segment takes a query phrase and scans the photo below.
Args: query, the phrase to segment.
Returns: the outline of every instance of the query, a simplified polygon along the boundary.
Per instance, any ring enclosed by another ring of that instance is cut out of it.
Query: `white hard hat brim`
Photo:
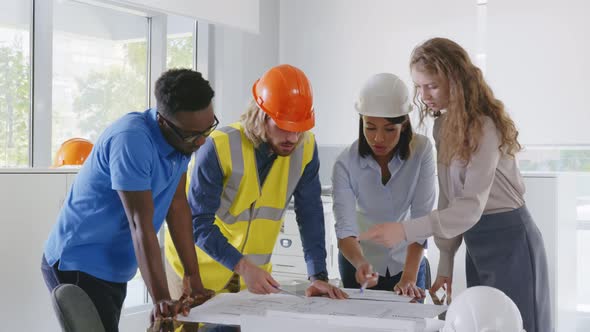
[[[400,117],[409,114],[413,109],[412,105],[408,103],[395,107],[394,111],[392,106],[380,104],[376,103],[367,105],[367,103],[361,104],[358,100],[355,104],[355,109],[360,115],[376,117],[391,118]]]
[[[361,90],[355,103],[355,109],[361,115],[378,117],[393,118],[403,116],[409,114],[413,109],[408,96],[408,90],[404,82],[395,75],[390,73],[380,73],[372,76],[366,81]]]

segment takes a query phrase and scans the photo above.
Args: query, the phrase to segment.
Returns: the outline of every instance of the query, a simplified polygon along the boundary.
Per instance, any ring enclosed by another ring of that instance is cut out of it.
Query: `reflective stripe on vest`
[[[263,265],[270,263],[271,258],[272,254],[246,254],[248,255],[243,255],[251,262],[255,264],[260,266]]]
[[[219,130],[228,135],[231,155],[232,172],[226,182],[219,208],[216,215],[227,224],[232,224],[238,221],[248,221],[254,219],[264,219],[280,221],[286,208],[286,205],[281,208],[265,207],[261,207],[253,209],[246,209],[238,215],[231,214],[230,208],[235,200],[238,193],[236,189],[239,187],[244,171],[241,131],[235,127],[228,126]],[[288,178],[287,194],[285,200],[287,203],[294,191],[302,172],[302,167],[304,144],[300,144],[290,156],[290,164]]]

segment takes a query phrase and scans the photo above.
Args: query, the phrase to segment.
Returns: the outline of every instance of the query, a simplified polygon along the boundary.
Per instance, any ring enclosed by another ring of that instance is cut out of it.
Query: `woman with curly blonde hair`
[[[427,117],[435,117],[434,132],[438,157],[439,201],[437,210],[424,217],[397,223],[378,224],[362,235],[361,239],[370,240],[389,247],[405,240],[409,242],[422,241],[433,234],[440,253],[437,278],[431,289],[432,293],[442,287],[450,297],[454,256],[463,239],[467,243],[466,268],[468,286],[486,285],[500,289],[514,301],[521,313],[526,331],[552,331],[546,254],[542,237],[524,202],[524,184],[514,155],[522,148],[518,141],[518,133],[502,102],[495,98],[480,69],[472,63],[466,51],[455,42],[444,38],[433,38],[415,48],[411,57],[410,66],[415,88],[414,102],[419,107],[422,121]]]

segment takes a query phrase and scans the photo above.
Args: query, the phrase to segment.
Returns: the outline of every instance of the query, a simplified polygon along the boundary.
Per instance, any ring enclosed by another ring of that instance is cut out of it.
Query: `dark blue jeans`
[[[117,332],[121,311],[125,297],[126,297],[127,283],[115,283],[102,280],[81,271],[62,271],[58,269],[59,261],[53,266],[49,266],[44,254],[41,263],[41,269],[46,285],[50,292],[60,284],[75,284],[86,292],[94,304],[98,312],[106,331],[111,332]]]
[[[356,281],[355,275],[356,271],[355,267],[339,252],[339,268],[344,288],[360,288],[361,286]],[[391,277],[388,270],[385,276],[379,276],[378,284],[370,289],[379,290],[384,290],[393,291],[394,286],[400,281],[402,273],[401,272]],[[424,258],[422,259],[418,272],[416,285],[424,290],[425,287],[425,270],[426,266]]]

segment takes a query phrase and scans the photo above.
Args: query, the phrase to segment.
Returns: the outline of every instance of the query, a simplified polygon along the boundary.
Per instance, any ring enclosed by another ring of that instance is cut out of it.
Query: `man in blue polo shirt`
[[[192,153],[198,149],[218,124],[211,103],[214,93],[209,84],[200,73],[186,69],[176,69],[165,72],[156,83],[157,109],[126,114],[107,128],[98,139],[90,155],[80,170],[63,206],[56,223],[46,243],[42,263],[43,276],[50,291],[61,283],[77,284],[89,295],[96,307],[106,331],[118,331],[118,324],[128,282],[136,273],[138,266],[154,304],[152,319],[174,316],[189,309],[183,305],[191,301],[202,302],[213,294],[203,287],[199,273],[192,234],[192,219],[185,192],[187,167]],[[184,278],[185,294],[189,301],[172,301],[168,289],[157,235],[165,218],[172,238],[185,270]]]

